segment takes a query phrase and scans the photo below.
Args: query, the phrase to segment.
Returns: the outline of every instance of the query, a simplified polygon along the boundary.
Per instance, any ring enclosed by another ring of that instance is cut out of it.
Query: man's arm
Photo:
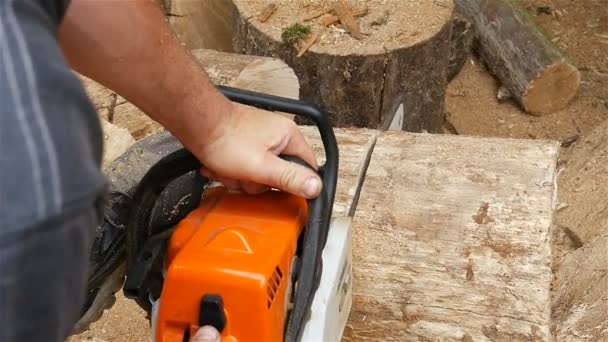
[[[232,187],[238,186],[252,192],[260,190],[260,184],[271,186],[308,197],[315,197],[320,191],[320,181],[314,173],[301,166],[286,162],[275,156],[280,153],[297,155],[316,167],[315,157],[294,122],[278,115],[231,102],[216,89],[204,71],[177,41],[155,2],[143,0],[123,1],[97,1],[73,0],[60,30],[60,42],[72,67],[77,71],[118,93],[165,127],[201,160],[210,176],[223,180]]]

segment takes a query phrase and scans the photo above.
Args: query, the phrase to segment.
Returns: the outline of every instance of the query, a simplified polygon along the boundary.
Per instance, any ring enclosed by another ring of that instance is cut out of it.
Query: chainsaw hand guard
[[[284,341],[299,341],[310,312],[310,307],[321,278],[322,268],[322,254],[328,235],[337,181],[338,163],[338,149],[336,139],[327,115],[317,107],[300,101],[222,86],[218,88],[232,101],[266,110],[284,112],[298,115],[315,122],[321,136],[325,150],[326,162],[318,169],[323,185],[321,194],[316,198],[308,201],[309,215],[303,235],[299,258],[299,269],[297,273],[294,303],[285,330]],[[182,149],[167,156],[154,165],[143,178],[133,196],[132,206],[127,227],[127,259],[128,269],[124,289],[125,296],[133,299],[144,309],[149,312],[151,308],[150,300],[159,297],[159,281],[162,287],[162,258],[158,255],[166,252],[165,239],[171,234],[149,226],[150,217],[157,199],[168,184],[177,178],[191,171],[200,169],[202,165],[189,151]],[[280,156],[284,159],[310,167],[303,161],[291,156]]]

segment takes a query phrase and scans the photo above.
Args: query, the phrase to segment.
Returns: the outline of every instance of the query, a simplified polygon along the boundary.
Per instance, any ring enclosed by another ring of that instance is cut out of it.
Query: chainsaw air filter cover
[[[229,194],[224,187],[211,188],[203,199],[202,204],[180,223],[170,239],[168,250],[168,267],[159,304],[156,325],[157,340],[168,341],[181,341],[185,333],[202,325],[212,324],[221,330],[224,341],[282,341],[291,299],[290,292],[293,262],[298,248],[298,241],[308,216],[306,200],[280,191],[270,191],[261,195]],[[171,336],[180,337],[171,340]]]

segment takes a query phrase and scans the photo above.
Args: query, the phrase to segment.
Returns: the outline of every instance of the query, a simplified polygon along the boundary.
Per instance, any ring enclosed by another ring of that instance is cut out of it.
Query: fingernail
[[[309,177],[304,183],[303,188],[303,192],[305,196],[310,198],[313,197],[317,196],[319,192],[321,184],[319,179],[315,177]]]
[[[219,335],[218,331],[214,328],[210,326],[204,326],[197,331],[193,339],[193,342],[215,342],[219,341]]]

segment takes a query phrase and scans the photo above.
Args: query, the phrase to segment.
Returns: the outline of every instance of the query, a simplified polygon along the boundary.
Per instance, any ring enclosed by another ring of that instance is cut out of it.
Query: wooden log
[[[228,85],[239,88],[295,99],[299,98],[299,84],[298,79],[293,70],[285,63],[275,58],[234,54],[205,49],[193,50],[194,56],[208,74],[213,83],[220,85]],[[113,110],[113,123],[121,127],[127,128],[133,136],[137,140],[154,133],[163,128],[158,123],[147,116],[138,108],[131,103],[118,101],[121,102]],[[294,116],[282,113],[290,118]]]
[[[516,0],[456,0],[456,4],[465,17],[474,24],[476,32],[476,50],[489,69],[511,93],[513,97],[526,112],[535,115],[549,114],[564,108],[576,95],[580,84],[580,74],[577,68],[569,61],[565,55],[546,35],[524,8]]]
[[[387,132],[378,137],[362,188],[353,223],[353,305],[344,341],[549,341],[551,268],[550,230],[553,212],[558,144],[550,142]]]
[[[232,43],[232,11],[229,2],[225,0],[157,0],[162,5],[169,24],[182,43],[190,50],[199,49],[211,49],[223,52],[233,52]]]
[[[102,128],[104,135],[103,151],[102,168],[104,168],[121,155],[136,142],[135,140],[131,135],[127,129],[116,126],[110,123],[105,120],[101,120]]]
[[[327,29],[301,57],[296,56],[306,38],[293,45],[282,42],[282,32],[295,23],[309,25],[313,33],[325,29],[323,22],[336,15],[335,11],[317,16],[316,8],[311,9],[296,1],[283,1],[269,20],[261,24],[254,16],[271,0],[256,1],[231,0],[234,5],[235,15],[234,48],[237,53],[270,56],[283,60],[295,70],[301,83],[301,98],[326,108],[331,114],[331,120],[335,127],[349,127],[388,128],[399,105],[404,104],[402,130],[440,132],[444,118],[443,112],[453,4],[453,0],[425,1],[371,1],[364,3],[368,11],[366,15],[355,19],[356,23],[346,19],[351,25],[359,25],[360,35],[353,31],[357,39],[344,29],[338,29],[334,26]],[[346,2],[353,14],[364,6],[356,2]],[[389,10],[390,14],[382,24],[377,24],[376,20]]]

